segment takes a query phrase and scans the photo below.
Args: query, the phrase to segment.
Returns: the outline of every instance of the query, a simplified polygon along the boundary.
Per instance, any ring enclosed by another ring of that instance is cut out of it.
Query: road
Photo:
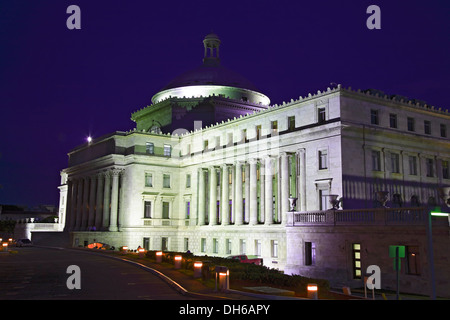
[[[75,250],[34,247],[10,248],[19,252],[15,254],[0,254],[0,300],[148,300],[189,300],[190,297],[182,295],[157,276],[150,272],[129,263],[103,256],[87,252]],[[73,273],[67,273],[67,268],[72,265],[80,267],[80,289],[69,289],[66,283]]]

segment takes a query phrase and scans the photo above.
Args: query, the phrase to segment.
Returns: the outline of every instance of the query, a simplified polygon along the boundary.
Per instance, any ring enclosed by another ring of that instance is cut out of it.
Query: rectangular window
[[[272,121],[271,124],[271,134],[276,134],[278,131],[278,122],[276,121]]]
[[[318,123],[324,123],[326,120],[326,112],[325,107],[321,107],[317,109],[318,111]]]
[[[429,177],[434,177],[434,163],[433,159],[429,158],[427,158],[426,161],[426,176]]]
[[[145,176],[145,187],[153,187],[153,181],[152,177],[153,178],[151,173],[146,173]]]
[[[240,239],[240,254],[246,254],[246,240],[244,239]]]
[[[168,238],[166,237],[162,237],[161,240],[161,250],[164,251],[168,251]]]
[[[274,258],[278,258],[278,241],[276,240],[272,240],[271,243],[271,257]]]
[[[163,174],[163,188],[168,188],[172,187],[170,185],[170,175],[168,174]]]
[[[217,254],[218,252],[218,239],[214,238],[213,239],[213,253]]]
[[[447,137],[447,133],[446,126],[445,124],[440,124],[440,136],[443,137]]]
[[[255,255],[260,256],[261,256],[261,240],[255,240]]]
[[[226,239],[226,254],[231,254],[232,252],[231,247],[232,249],[232,244],[230,239]]]
[[[233,144],[233,133],[229,133],[227,134],[228,138],[228,142],[227,144],[228,146],[232,146]]]
[[[320,151],[319,152],[319,169],[326,169],[328,168],[327,161],[327,150],[322,150]]]
[[[319,209],[321,210],[325,210],[329,209],[330,204],[329,203],[328,194],[329,196],[329,190],[327,189],[320,189],[319,192]]]
[[[431,122],[427,120],[424,120],[424,132],[425,134],[429,134],[430,136],[431,132]]]
[[[380,151],[374,150],[372,150],[372,155],[371,153],[372,161],[372,170],[375,171],[381,171],[381,155]]]
[[[201,238],[201,252],[205,253],[206,251],[206,238]]]
[[[164,156],[166,156],[170,157],[171,155],[171,145],[164,144]]]
[[[256,138],[258,141],[261,137],[261,125],[257,125],[256,128]]]
[[[169,219],[169,202],[163,202],[162,205],[162,218],[165,219]]]
[[[409,174],[412,175],[417,175],[417,157],[415,156],[409,156]]]
[[[242,132],[242,141],[245,142],[247,141],[247,129],[243,129]]]
[[[393,128],[397,128],[397,114],[390,114],[390,127]]]
[[[372,109],[371,110],[371,124],[378,125],[379,125],[379,114],[378,110]]]
[[[293,131],[295,128],[295,116],[291,116],[289,117],[288,118],[288,129],[289,131]]]
[[[191,174],[187,174],[186,177],[186,188],[190,188],[191,186]]]
[[[406,249],[407,253],[406,257],[407,261],[407,273],[413,275],[420,275],[420,264],[419,247],[417,246],[407,246]]]
[[[413,132],[415,131],[415,122],[414,118],[411,117],[407,117],[407,130]]]
[[[187,201],[186,204],[186,209],[185,218],[188,219],[190,218],[190,201]]]
[[[208,140],[204,140],[203,147],[204,150],[208,150],[208,146],[209,142]]]
[[[394,173],[400,173],[399,162],[399,154],[395,153],[392,153],[390,154],[391,158],[391,172]]]
[[[189,238],[184,238],[184,250],[186,253],[189,249]]]
[[[443,160],[442,163],[442,175],[443,179],[449,179],[449,174],[450,176],[449,169],[449,161]]]
[[[150,238],[146,237],[144,237],[143,240],[143,248],[146,250],[150,250]]]
[[[305,242],[305,265],[315,265],[316,250],[315,249],[315,243],[311,242]]]
[[[146,145],[146,153],[149,154],[154,154],[154,144],[150,142],[147,142]]]
[[[149,201],[145,201],[144,204],[144,218],[151,218],[151,202]]]
[[[361,263],[361,246],[362,245],[354,243],[356,244],[352,244],[352,252],[353,272],[353,278],[356,279],[361,279],[362,272],[360,271],[362,270]]]

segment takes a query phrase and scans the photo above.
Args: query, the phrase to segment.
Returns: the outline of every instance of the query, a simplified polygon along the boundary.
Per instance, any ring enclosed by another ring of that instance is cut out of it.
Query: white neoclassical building
[[[440,205],[439,188],[450,186],[450,116],[448,112],[414,100],[373,90],[356,90],[339,85],[277,105],[270,105],[270,99],[245,79],[221,66],[219,55],[220,39],[212,33],[204,39],[205,54],[202,65],[177,77],[153,97],[152,104],[131,114],[137,126],[128,132],[116,132],[97,138],[70,151],[68,167],[62,171],[60,213],[74,247],[98,241],[115,246],[144,247],[151,250],[190,251],[196,254],[225,256],[243,253],[262,257],[265,265],[292,273],[327,277],[340,283],[356,283],[371,257],[367,248],[387,246],[390,242],[408,245],[426,258],[426,243],[413,236],[424,230],[420,224],[411,225],[410,220],[392,225],[387,208],[418,208],[426,204]],[[448,224],[438,222],[437,231],[448,234]],[[337,212],[354,212],[344,221],[336,216]],[[356,260],[354,244],[365,247]],[[298,199],[291,213],[289,198]],[[421,278],[427,278],[423,262]],[[327,218],[331,211],[334,215],[332,221]],[[333,211],[331,203],[337,204]]]

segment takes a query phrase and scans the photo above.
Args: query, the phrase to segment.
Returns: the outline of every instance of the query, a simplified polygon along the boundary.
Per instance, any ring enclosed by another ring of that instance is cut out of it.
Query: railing
[[[408,225],[427,224],[427,219],[428,209],[423,207],[411,207],[409,208],[384,208],[362,209],[340,210],[315,211],[303,212],[288,212],[288,226],[321,225]],[[449,225],[449,219],[434,219],[437,224]]]

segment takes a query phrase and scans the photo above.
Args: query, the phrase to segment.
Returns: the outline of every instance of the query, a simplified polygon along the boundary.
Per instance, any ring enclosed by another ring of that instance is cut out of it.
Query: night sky
[[[201,64],[203,56],[203,37],[212,31],[221,38],[220,56],[224,66],[248,78],[276,104],[325,89],[333,82],[357,89],[375,88],[389,94],[396,94],[425,101],[432,106],[450,108],[450,0],[400,1],[396,0],[308,1],[186,1],[43,0],[11,1],[1,0],[0,7],[0,204],[34,205],[45,204],[58,205],[60,173],[67,165],[67,153],[76,146],[84,143],[87,136],[97,137],[111,132],[132,129],[131,113],[151,103],[151,97],[176,76]],[[377,4],[381,10],[381,30],[369,30],[366,26],[367,6]],[[68,30],[66,8],[73,3],[81,8],[81,30]]]

